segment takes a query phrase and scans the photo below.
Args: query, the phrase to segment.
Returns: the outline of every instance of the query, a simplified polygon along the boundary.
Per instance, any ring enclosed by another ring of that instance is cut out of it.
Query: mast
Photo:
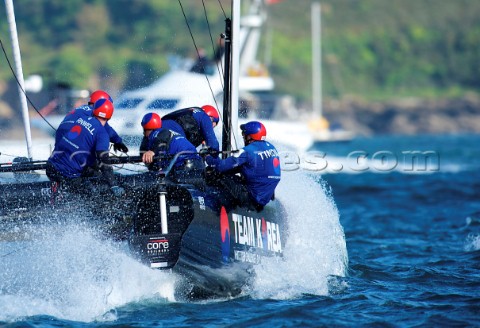
[[[32,143],[31,136],[30,123],[28,113],[28,106],[25,91],[23,74],[21,58],[16,25],[13,4],[12,0],[5,0],[6,11],[10,30],[10,34],[14,59],[15,69],[15,74],[18,81],[18,89],[22,112],[24,129],[27,146],[27,150],[28,156],[31,161],[32,157]]]
[[[231,150],[230,132],[231,130],[231,96],[230,91],[231,87],[231,83],[230,79],[231,75],[231,21],[228,17],[225,21],[225,34],[223,35],[224,39],[225,52],[224,55],[224,83],[223,106],[223,118],[222,141],[222,151],[227,151]]]
[[[233,147],[237,147],[236,142],[238,140],[237,131],[238,122],[239,74],[240,50],[238,37],[240,32],[240,0],[232,0],[232,20],[226,18],[225,39],[225,60],[224,83],[223,117],[222,148],[223,151],[230,151]]]
[[[311,19],[312,29],[311,33],[312,39],[312,90],[313,110],[314,118],[322,118],[322,92],[321,73],[322,75],[321,66],[321,7],[320,2],[313,2],[311,5]]]

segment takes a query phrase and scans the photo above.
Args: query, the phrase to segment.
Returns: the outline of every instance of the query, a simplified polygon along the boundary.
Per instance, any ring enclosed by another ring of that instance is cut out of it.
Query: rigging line
[[[205,4],[204,0],[202,0],[202,3],[204,11],[205,18],[207,25],[209,33],[212,49],[215,57],[215,52],[216,52],[212,35],[211,28],[209,22]],[[219,76],[221,85],[222,86],[222,90],[224,90],[224,82],[222,78],[220,78],[224,76],[224,70],[222,64],[223,62],[221,57],[219,60],[215,62]],[[216,98],[214,96],[215,107],[218,109],[219,108],[218,103]],[[217,111],[220,117],[221,116],[220,112],[217,110]],[[219,46],[221,47],[221,42]],[[213,58],[215,60],[218,58]]]
[[[185,22],[189,31],[192,41],[196,50],[197,56],[200,57],[199,54],[199,50],[196,43],[190,26],[183,7],[181,0],[178,0],[178,2],[181,8],[182,13],[184,17]],[[211,86],[210,81],[206,73],[204,75],[206,79],[213,98],[218,109],[218,105],[217,103]],[[223,119],[221,116],[220,112],[218,110],[220,119],[223,121]]]
[[[225,20],[227,17],[227,16],[220,0],[218,0],[219,5],[223,13]]]
[[[224,77],[224,72],[223,61],[221,57],[219,61],[215,63],[220,78],[220,82],[223,90],[225,89],[223,75]],[[215,54],[215,47],[209,22],[205,4],[204,0],[202,0],[202,3],[205,17],[208,28],[211,43],[214,54]],[[227,17],[220,1],[219,0],[219,4],[222,11],[225,19],[227,19]],[[217,111],[223,123],[222,113],[218,109]],[[214,100],[217,110],[219,107],[216,99],[214,97]],[[220,38],[224,38],[224,34],[222,33]],[[223,128],[225,131],[225,127],[223,124]]]
[[[55,131],[57,131],[39,111],[33,103],[26,93],[26,92],[22,87],[19,80],[14,71],[3,44],[2,40],[0,38],[0,44],[7,62],[12,73],[18,85],[24,94],[25,94],[26,98],[30,104],[34,109],[50,127]]]
[[[197,56],[200,57],[200,55],[199,50],[197,45],[187,18],[182,4],[181,1],[182,0],[178,0],[180,6],[182,11],[183,16],[185,21],[194,46],[196,50]],[[205,73],[204,75],[207,81],[213,97],[214,97],[213,90],[212,90],[210,82],[207,75]]]
[[[212,35],[211,28],[209,22],[207,13],[204,0],[202,0],[203,8],[206,21],[209,32],[210,39],[212,48],[214,55],[216,52],[216,51],[213,38]],[[221,57],[220,60],[215,62],[219,76],[223,76],[224,73]],[[223,81],[224,80],[220,79],[221,81],[222,89],[224,88]],[[215,61],[218,58],[214,58]],[[219,46],[221,47],[221,43]]]

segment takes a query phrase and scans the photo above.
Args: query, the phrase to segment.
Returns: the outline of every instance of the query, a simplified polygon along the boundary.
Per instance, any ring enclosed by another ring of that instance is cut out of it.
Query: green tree
[[[93,72],[89,57],[83,50],[83,49],[75,44],[67,44],[59,51],[58,55],[53,58],[50,67],[54,68],[52,71],[53,78],[58,82],[69,85],[74,88],[86,88],[88,84]]]

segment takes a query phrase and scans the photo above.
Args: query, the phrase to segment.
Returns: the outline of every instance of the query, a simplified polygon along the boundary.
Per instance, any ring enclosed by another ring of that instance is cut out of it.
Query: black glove
[[[125,192],[124,188],[123,188],[119,186],[112,186],[110,189],[116,198],[117,197],[122,197],[125,193]]]
[[[211,154],[211,149],[209,147],[205,147],[201,149],[200,148],[199,155],[203,158],[204,158]]]
[[[120,143],[114,143],[113,147],[115,152],[119,151],[125,153],[129,152],[128,151],[128,147],[122,142],[118,142]]]

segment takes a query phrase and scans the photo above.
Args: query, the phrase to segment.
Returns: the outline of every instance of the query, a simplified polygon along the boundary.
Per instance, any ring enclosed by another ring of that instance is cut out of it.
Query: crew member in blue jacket
[[[225,189],[230,192],[234,199],[237,201],[238,205],[252,207],[257,210],[261,210],[268,202],[274,198],[274,191],[280,180],[281,175],[279,154],[274,146],[265,140],[266,136],[266,131],[265,126],[260,122],[256,121],[252,121],[240,126],[245,145],[239,152],[223,160],[208,155],[205,161],[217,171],[223,173],[232,173],[229,175],[224,175],[220,182]],[[234,174],[241,173],[241,180]]]
[[[202,108],[195,107],[180,109],[162,117],[163,126],[167,128],[183,135],[196,147],[200,146],[204,141],[206,146],[218,153],[219,147],[219,143],[216,137],[214,130],[219,121],[219,116],[217,110],[212,105],[204,105]]]
[[[47,162],[46,173],[50,180],[63,184],[75,191],[86,191],[93,187],[90,180],[84,179],[100,173],[98,177],[110,187],[112,192],[117,196],[123,195],[124,191],[122,187],[117,186],[113,172],[110,165],[109,154],[109,136],[104,126],[113,115],[114,107],[112,103],[106,99],[100,99],[94,103],[91,117],[86,115],[81,111],[69,114],[67,118],[60,124],[56,132],[54,151]]]
[[[101,99],[108,99],[113,105],[113,100],[110,95],[106,92],[102,90],[96,90],[91,94],[89,99],[88,104],[78,107],[73,110],[66,116],[64,120],[69,120],[70,115],[83,113],[86,116],[92,116],[93,106],[95,102]],[[114,129],[107,122],[104,127],[107,132],[109,136],[110,141],[113,145],[114,150],[126,153],[128,152],[128,147],[124,144],[122,139]]]
[[[191,165],[200,166],[203,171],[203,162],[197,152],[196,148],[182,135],[163,126],[161,117],[155,113],[149,113],[143,116],[141,123],[144,133],[144,137],[141,142],[140,151],[143,163],[148,164],[149,170],[154,171],[167,169],[168,165],[175,155],[180,153],[173,167],[176,169],[184,167],[187,162],[192,163]],[[156,155],[158,159],[153,159]]]

